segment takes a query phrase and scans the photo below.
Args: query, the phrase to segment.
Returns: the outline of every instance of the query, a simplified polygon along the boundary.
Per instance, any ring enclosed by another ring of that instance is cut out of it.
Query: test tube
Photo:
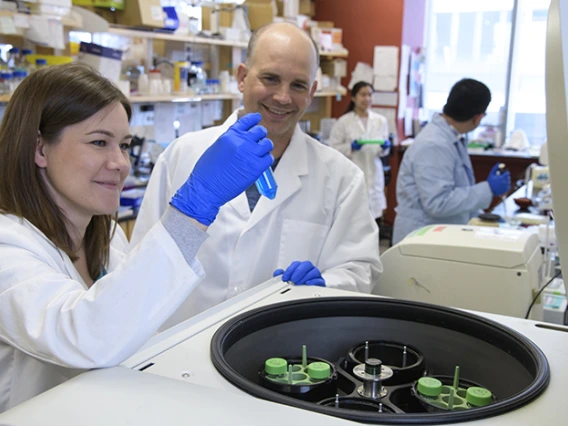
[[[272,169],[270,167],[265,170],[261,176],[259,177],[255,183],[258,190],[260,194],[266,197],[271,200],[275,199],[278,186],[275,179]]]

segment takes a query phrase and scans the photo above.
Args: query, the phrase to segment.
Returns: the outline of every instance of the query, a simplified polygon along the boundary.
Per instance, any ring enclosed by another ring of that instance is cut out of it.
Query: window
[[[507,138],[516,129],[524,130],[531,144],[538,147],[546,140],[544,74],[544,57],[547,16],[550,0],[478,0],[474,2],[447,0],[430,0],[426,48],[425,108],[430,112],[441,111],[452,85],[462,78],[468,77],[483,81],[492,91],[492,99],[481,127],[501,128]],[[516,31],[511,38],[513,27]]]
[[[516,19],[514,43],[512,47],[513,52],[506,125],[508,132],[518,129],[524,130],[532,146],[540,146],[546,140],[546,128],[545,113],[546,109],[545,94],[545,46],[548,8],[551,0],[518,0]]]

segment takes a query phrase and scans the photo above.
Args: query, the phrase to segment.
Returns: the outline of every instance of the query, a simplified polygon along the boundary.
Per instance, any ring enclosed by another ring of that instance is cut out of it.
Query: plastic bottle
[[[149,78],[149,94],[152,95],[160,95],[163,93],[162,80],[162,76],[160,70],[155,69],[150,71],[148,75],[149,75],[148,80]]]
[[[27,77],[27,71],[26,71],[22,69],[16,69],[13,74],[13,88],[12,92],[17,88],[23,79]]]
[[[7,59],[8,68],[13,71],[16,67],[18,63],[19,65],[21,61],[20,49],[16,47],[12,47],[8,52]]]
[[[230,78],[229,71],[225,70],[221,71],[220,71],[219,75],[220,87],[220,93],[229,93],[229,86]]]
[[[174,93],[178,93],[182,94],[187,93],[188,86],[187,81],[189,69],[189,62],[185,61],[179,61],[174,63],[174,72],[173,89]]]
[[[30,49],[22,49],[20,64],[15,68],[19,69],[24,70],[28,73],[27,74],[31,71],[30,66],[31,65],[27,58],[27,56],[33,54],[33,51]]]
[[[206,81],[207,79],[207,75],[203,68],[203,62],[199,61],[191,62],[190,69],[188,75],[189,83],[191,87],[196,94],[201,94],[206,93],[207,87]]]
[[[8,95],[12,93],[13,85],[12,77],[13,79],[12,73],[6,72],[2,72],[0,75],[1,82],[0,85],[0,94],[3,95]]]
[[[218,79],[207,79],[206,81],[207,89],[207,93],[212,94],[219,94],[220,92],[220,83]]]
[[[46,59],[39,59],[39,58],[35,60],[35,65],[31,66],[31,72],[38,70],[47,66],[47,62]]]

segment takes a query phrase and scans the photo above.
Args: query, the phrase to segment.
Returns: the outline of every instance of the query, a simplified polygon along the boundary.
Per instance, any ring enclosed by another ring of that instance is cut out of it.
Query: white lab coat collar
[[[358,115],[355,111],[353,111],[353,115],[356,122],[360,128],[360,131],[361,129],[363,135],[367,135],[371,119],[372,111],[369,111],[365,121],[363,121],[363,118]]]

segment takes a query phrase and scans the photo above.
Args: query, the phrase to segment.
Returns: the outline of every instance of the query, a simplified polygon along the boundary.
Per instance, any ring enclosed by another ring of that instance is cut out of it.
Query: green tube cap
[[[436,397],[440,395],[442,391],[442,383],[440,380],[430,377],[423,377],[418,380],[417,389],[420,394],[424,396],[431,397]]]
[[[281,375],[287,373],[288,369],[288,364],[286,360],[282,358],[271,358],[265,361],[265,372],[270,375]]]
[[[480,387],[468,387],[466,394],[466,400],[471,406],[480,407],[485,406],[493,402],[492,393],[487,389]]]
[[[320,380],[326,379],[330,377],[331,372],[329,364],[322,362],[313,362],[308,365],[308,374],[311,379]]]

